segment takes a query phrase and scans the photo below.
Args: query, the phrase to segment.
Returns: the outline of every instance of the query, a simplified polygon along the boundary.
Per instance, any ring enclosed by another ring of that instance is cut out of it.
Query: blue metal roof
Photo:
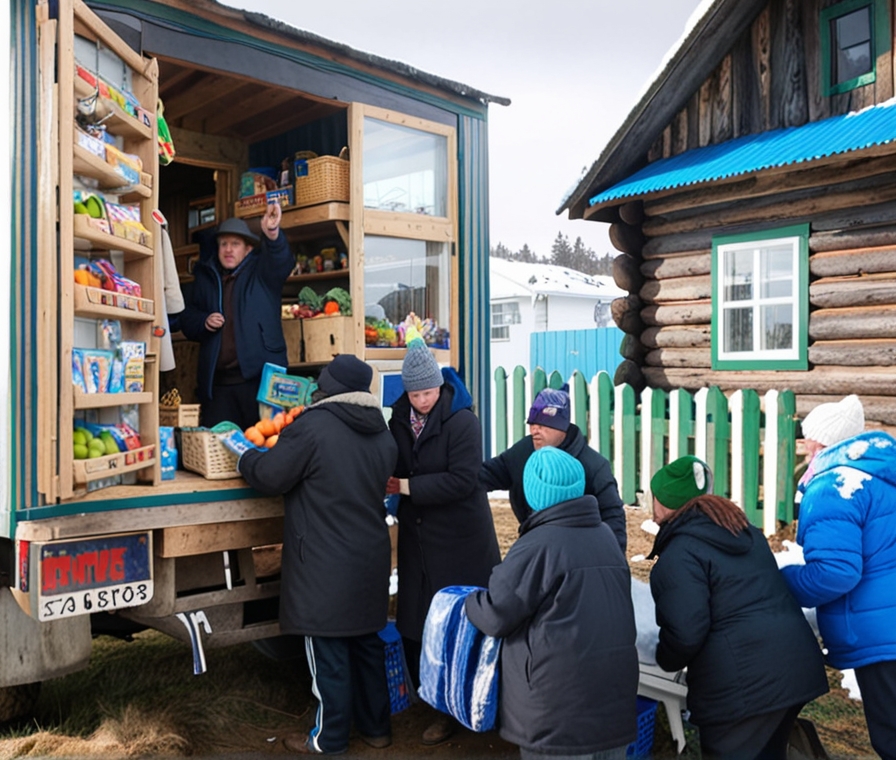
[[[589,206],[629,197],[646,195],[655,192],[753,173],[766,169],[811,161],[829,156],[882,145],[896,140],[896,97],[883,103],[855,112],[800,126],[750,135],[723,143],[690,150],[676,156],[659,160],[590,199]]]

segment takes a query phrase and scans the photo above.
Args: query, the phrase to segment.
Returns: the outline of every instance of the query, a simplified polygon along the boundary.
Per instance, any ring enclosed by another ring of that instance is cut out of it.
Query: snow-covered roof
[[[548,296],[557,295],[582,298],[596,298],[607,300],[625,296],[626,292],[617,287],[612,277],[586,274],[566,267],[548,264],[519,262],[494,257],[490,257],[490,296],[492,300],[515,298],[527,296],[533,297],[542,294]]]

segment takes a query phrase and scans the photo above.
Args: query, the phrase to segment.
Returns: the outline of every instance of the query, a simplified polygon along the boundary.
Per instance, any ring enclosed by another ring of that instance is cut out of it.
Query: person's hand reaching
[[[268,239],[273,241],[277,239],[279,235],[279,230],[282,214],[282,210],[279,202],[272,202],[267,205],[265,214],[261,221],[261,229]]]

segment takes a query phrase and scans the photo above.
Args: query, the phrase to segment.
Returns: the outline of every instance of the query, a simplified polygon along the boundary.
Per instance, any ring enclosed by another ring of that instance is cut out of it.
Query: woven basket
[[[181,455],[184,468],[198,473],[211,480],[235,478],[240,476],[237,467],[238,457],[227,449],[220,441],[216,434],[205,428],[184,428],[181,432]]]
[[[182,404],[178,406],[171,406],[159,405],[159,424],[163,426],[178,427],[198,427],[200,420],[200,404]]]
[[[332,156],[320,156],[322,157],[307,160],[307,174],[295,178],[295,206],[300,207],[335,201],[344,202],[349,202],[349,161]],[[297,167],[297,176],[299,171]]]

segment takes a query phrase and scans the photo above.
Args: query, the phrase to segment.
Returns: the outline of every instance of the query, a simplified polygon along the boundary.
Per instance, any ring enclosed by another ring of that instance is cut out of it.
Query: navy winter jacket
[[[797,541],[803,548],[806,565],[788,565],[781,570],[790,588],[803,607],[816,607],[819,630],[828,654],[828,662],[837,669],[856,668],[882,661],[896,661],[896,439],[883,432],[869,431],[822,450],[810,464],[812,475],[805,486],[800,508]]]
[[[565,439],[560,443],[559,448],[579,460],[585,469],[586,479],[586,494],[592,495],[597,499],[602,521],[610,527],[615,535],[624,554],[627,543],[626,522],[623,504],[608,460],[591,447],[576,424],[570,424]],[[526,436],[504,452],[483,463],[480,473],[480,480],[487,490],[508,490],[510,503],[516,517],[522,524],[533,512],[525,497],[523,490],[523,472],[527,461],[535,450],[531,436]]]
[[[246,380],[259,378],[266,361],[286,367],[287,352],[281,324],[281,296],[284,283],[296,263],[282,229],[276,241],[270,241],[265,235],[235,270],[236,276],[232,298],[236,331],[235,338],[240,371]],[[180,328],[187,338],[200,343],[198,370],[198,393],[201,401],[211,399],[213,380],[222,340],[222,330],[210,331],[205,328],[205,321],[212,312],[223,313],[222,294],[222,271],[218,261],[216,244],[203,246],[203,259],[195,269],[190,300],[179,318]]]
[[[579,756],[624,746],[636,738],[636,697],[639,675],[629,566],[611,530],[602,521],[594,496],[588,495],[535,512],[521,525],[521,536],[510,549],[504,561],[493,570],[487,591],[474,592],[466,599],[465,608],[470,621],[485,634],[502,638],[500,701],[500,733],[503,738],[533,752]]]

